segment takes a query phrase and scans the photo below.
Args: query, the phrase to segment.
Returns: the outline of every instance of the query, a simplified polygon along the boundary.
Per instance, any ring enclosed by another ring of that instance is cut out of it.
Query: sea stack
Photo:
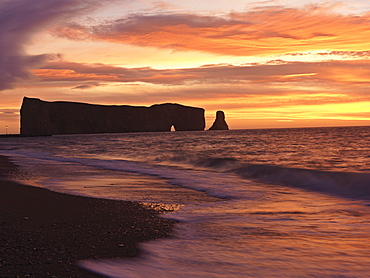
[[[204,109],[172,103],[158,104],[149,107],[124,105],[116,106],[98,105],[83,103],[56,101],[58,102],[49,102],[38,99],[25,97],[20,111],[21,117],[21,136],[32,136],[66,134],[119,133],[130,132],[153,132],[170,131],[172,126],[177,131],[191,131],[204,130],[205,126]]]
[[[223,111],[217,111],[216,116],[216,118],[213,124],[209,130],[229,130],[228,124],[227,124],[225,119],[225,115]]]

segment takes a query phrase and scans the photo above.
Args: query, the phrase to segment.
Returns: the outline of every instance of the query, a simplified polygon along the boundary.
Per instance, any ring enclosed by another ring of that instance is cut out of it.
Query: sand
[[[171,236],[174,221],[159,217],[158,212],[145,208],[139,203],[134,202],[107,200],[68,195],[54,192],[41,188],[27,186],[6,180],[6,175],[17,169],[6,157],[0,157],[0,277],[102,277],[75,266],[77,261],[88,259],[133,257],[140,255],[139,243],[150,240]]]

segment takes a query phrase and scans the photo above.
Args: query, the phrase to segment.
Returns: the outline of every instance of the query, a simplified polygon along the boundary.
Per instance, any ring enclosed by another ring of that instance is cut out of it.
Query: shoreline
[[[0,277],[103,277],[78,267],[76,263],[82,260],[133,257],[141,255],[138,243],[171,236],[176,221],[158,217],[158,212],[145,208],[138,202],[108,200],[70,195],[50,191],[46,189],[20,184],[6,179],[6,175],[16,170],[17,166],[4,156],[0,156]]]

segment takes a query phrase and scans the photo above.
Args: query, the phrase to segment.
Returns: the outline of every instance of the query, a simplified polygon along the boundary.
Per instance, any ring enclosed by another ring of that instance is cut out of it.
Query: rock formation
[[[225,115],[223,111],[217,111],[216,116],[216,118],[213,124],[209,130],[229,130],[228,124],[227,124],[225,119]]]
[[[21,135],[26,136],[48,135],[55,134],[73,134],[106,133],[141,132],[149,132],[170,131],[172,124],[176,131],[189,131],[204,130],[205,126],[204,109],[169,103],[150,106],[151,107],[121,105],[123,106],[110,106],[71,102],[47,102],[39,99],[24,97],[20,113],[21,115]]]

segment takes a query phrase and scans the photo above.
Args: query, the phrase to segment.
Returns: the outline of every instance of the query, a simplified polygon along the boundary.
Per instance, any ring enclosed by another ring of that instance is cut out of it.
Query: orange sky
[[[156,103],[172,102],[206,108],[207,128],[212,124],[216,110],[224,110],[231,129],[248,128],[295,127],[353,125],[370,125],[370,96],[369,92],[370,70],[370,4],[365,1],[289,1],[277,0],[256,2],[231,0],[226,2],[204,1],[164,1],[88,0],[83,2],[75,0],[33,0],[33,6],[26,0],[13,1],[0,0],[0,71],[0,134],[5,132],[6,125],[9,133],[19,133],[19,110],[23,96],[35,97],[50,101],[58,100],[110,104],[150,105]]]

